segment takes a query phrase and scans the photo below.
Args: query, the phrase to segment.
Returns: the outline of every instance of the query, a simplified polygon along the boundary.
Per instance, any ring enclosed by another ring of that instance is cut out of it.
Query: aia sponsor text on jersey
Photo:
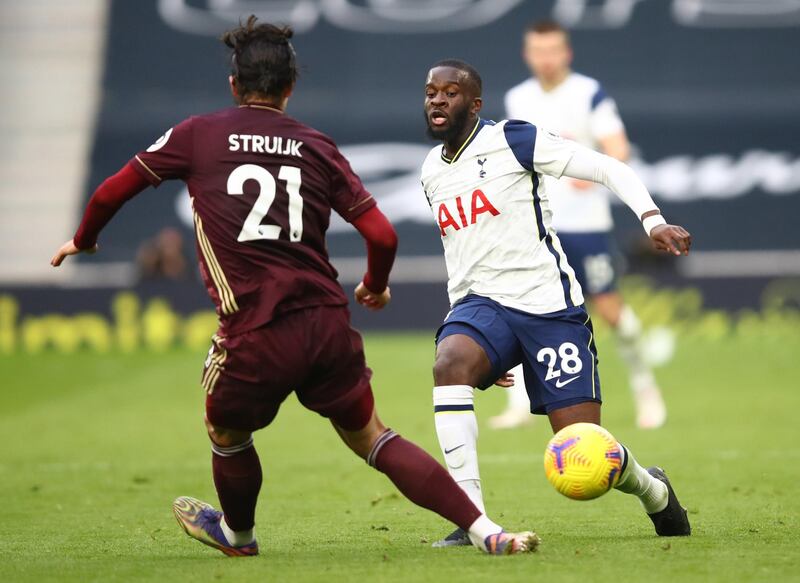
[[[455,197],[453,206],[453,200],[449,203],[451,207],[450,209],[446,203],[440,203],[437,212],[438,220],[441,236],[446,238],[447,234],[446,229],[451,227],[456,231],[475,224],[481,214],[488,213],[492,216],[496,216],[501,213],[489,200],[481,190],[477,189],[472,192],[468,210],[464,205],[464,197],[460,196]]]

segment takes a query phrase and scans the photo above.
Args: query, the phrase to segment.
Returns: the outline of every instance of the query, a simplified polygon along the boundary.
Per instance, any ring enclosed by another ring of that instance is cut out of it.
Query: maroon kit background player
[[[67,255],[97,251],[97,235],[123,204],[149,185],[157,187],[165,180],[180,179],[187,184],[192,204],[200,271],[221,321],[203,370],[202,384],[206,392],[206,424],[212,444],[213,476],[223,513],[193,498],[181,497],[175,503],[176,516],[188,534],[230,555],[251,555],[259,552],[253,532],[256,503],[262,480],[260,464],[251,433],[272,423],[283,400],[294,390],[303,406],[331,419],[336,431],[353,451],[390,478],[410,500],[445,517],[474,535],[478,546],[491,552],[518,552],[535,548],[535,534],[506,534],[479,511],[439,464],[417,447],[383,425],[376,414],[361,338],[350,326],[346,298],[326,253],[325,236],[332,209],[354,225],[367,242],[368,270],[354,294],[358,302],[369,309],[382,309],[389,301],[388,278],[398,244],[394,230],[331,139],[283,113],[297,76],[291,29],[256,23],[255,16],[222,38],[232,50],[230,85],[237,107],[190,118],[175,126],[101,185],[93,195],[75,237],[63,245],[51,262],[57,267]]]

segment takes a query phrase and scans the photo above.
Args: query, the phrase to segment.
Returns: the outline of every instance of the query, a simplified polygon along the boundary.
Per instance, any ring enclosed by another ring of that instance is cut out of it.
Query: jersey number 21
[[[229,195],[243,195],[243,185],[248,180],[255,180],[259,186],[259,194],[243,225],[237,240],[241,242],[266,239],[271,240],[280,239],[281,227],[277,225],[261,225],[263,219],[268,213],[275,199],[277,188],[275,177],[267,170],[260,166],[252,164],[244,164],[233,170],[227,179],[227,191]],[[301,180],[301,169],[293,166],[281,166],[277,178],[285,182],[289,200],[288,210],[289,222],[289,240],[296,243],[302,239],[303,229],[303,199],[300,194]]]

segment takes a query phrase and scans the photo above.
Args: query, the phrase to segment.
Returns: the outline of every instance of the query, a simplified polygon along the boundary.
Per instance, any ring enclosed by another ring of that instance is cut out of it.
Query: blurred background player
[[[174,227],[167,227],[159,231],[156,236],[143,242],[139,248],[136,258],[139,278],[143,280],[182,280],[187,278],[189,274],[189,264],[184,254],[184,243],[183,236],[180,230]]]
[[[608,192],[602,185],[576,179],[545,177],[546,185],[553,214],[552,222],[593,313],[611,326],[616,336],[619,352],[628,369],[630,386],[636,406],[636,422],[639,428],[657,428],[664,424],[667,413],[661,392],[643,350],[642,325],[630,306],[625,303],[617,287],[612,229],[613,223]],[[630,145],[615,103],[597,80],[571,70],[573,56],[568,32],[554,21],[543,21],[529,25],[524,34],[522,56],[533,77],[510,89],[505,96],[506,117],[544,126],[560,132],[563,136],[624,162],[629,158]],[[531,421],[530,406],[522,371],[518,366],[512,373],[516,384],[508,390],[508,408],[488,421],[492,428],[514,427]]]
[[[205,363],[201,382],[207,394],[205,422],[211,442],[213,477],[222,511],[191,497],[178,497],[172,508],[186,534],[233,557],[259,554],[254,531],[256,505],[263,476],[251,433],[271,424],[288,394],[295,392],[303,406],[330,419],[341,439],[371,466],[387,475],[410,501],[436,512],[469,532],[472,542],[486,553],[507,554],[534,550],[539,539],[532,533],[507,533],[483,514],[433,457],[382,424],[377,415],[360,335],[350,327],[347,301],[326,253],[325,237],[332,209],[353,225],[368,243],[368,271],[354,292],[357,302],[372,310],[382,309],[390,301],[388,278],[398,245],[394,230],[330,138],[283,114],[298,77],[295,53],[291,43],[292,29],[257,23],[255,15],[222,38],[232,50],[230,88],[238,107],[189,118],[172,128],[103,183],[92,196],[76,235],[60,248],[50,263],[57,268],[67,256],[96,251],[99,232],[125,202],[146,188],[175,178],[187,183],[192,204],[199,261],[205,284],[221,321]]]

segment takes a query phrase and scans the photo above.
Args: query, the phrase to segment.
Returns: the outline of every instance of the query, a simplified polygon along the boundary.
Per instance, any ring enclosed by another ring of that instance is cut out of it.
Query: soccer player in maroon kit
[[[221,320],[201,376],[206,395],[206,424],[211,442],[213,476],[222,511],[191,497],[179,497],[172,506],[179,523],[189,535],[231,556],[256,555],[259,549],[253,532],[256,503],[262,480],[260,463],[251,433],[272,423],[282,402],[294,389],[302,405],[328,418],[344,442],[367,463],[387,475],[406,497],[468,531],[477,547],[496,555],[534,550],[538,540],[533,533],[507,533],[481,513],[434,458],[381,423],[376,412],[360,335],[350,327],[346,298],[326,254],[325,237],[332,209],[353,225],[367,242],[368,270],[355,292],[356,301],[370,310],[383,309],[391,298],[387,283],[397,246],[395,231],[330,138],[283,114],[297,76],[291,29],[256,23],[254,15],[245,24],[223,35],[223,41],[232,49],[230,87],[238,107],[187,119],[170,130],[101,185],[92,196],[76,235],[59,249],[51,263],[58,267],[67,255],[97,251],[97,235],[124,203],[150,185],[157,187],[165,180],[180,179],[187,184],[192,204],[200,271]]]

